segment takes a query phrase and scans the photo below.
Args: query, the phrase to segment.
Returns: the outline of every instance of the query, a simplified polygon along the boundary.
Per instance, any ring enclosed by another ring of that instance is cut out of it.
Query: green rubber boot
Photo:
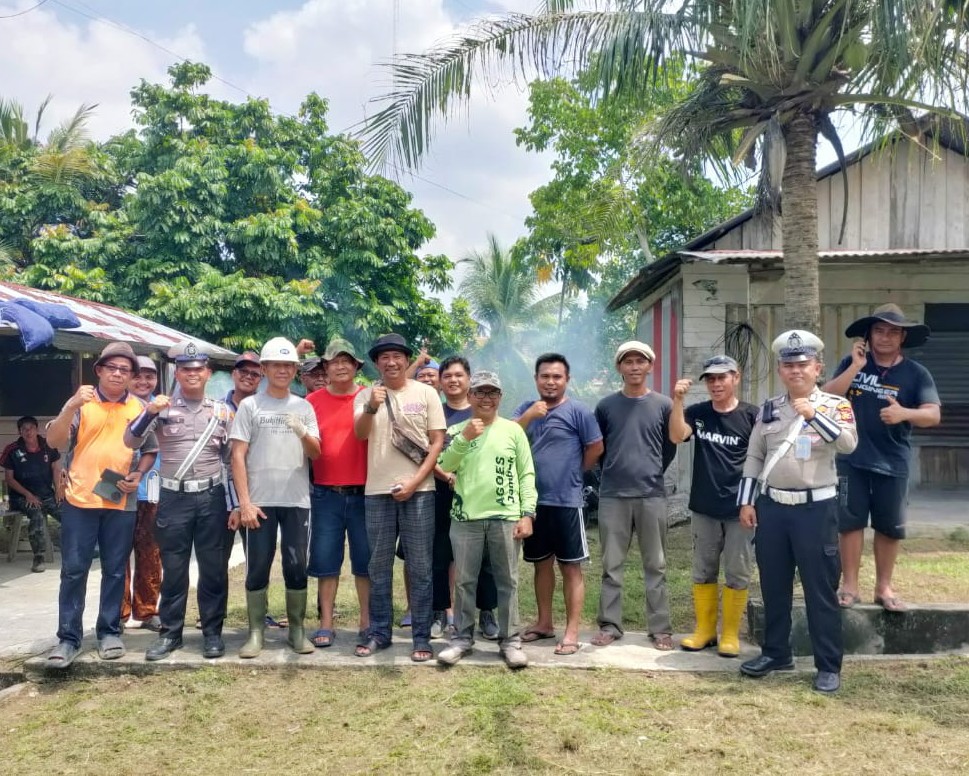
[[[260,590],[246,592],[247,610],[249,625],[249,638],[240,650],[239,656],[245,659],[254,658],[260,655],[263,648],[264,638],[265,619],[268,607],[268,587]]]
[[[286,589],[286,604],[288,623],[288,643],[296,654],[309,654],[315,652],[315,647],[305,636],[304,623],[307,599],[307,590],[294,590]]]

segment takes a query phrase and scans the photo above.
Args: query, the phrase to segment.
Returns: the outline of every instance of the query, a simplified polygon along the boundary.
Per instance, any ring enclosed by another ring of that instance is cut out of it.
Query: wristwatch
[[[369,402],[364,403],[364,412],[372,415],[376,415],[379,409],[379,404],[377,408],[373,408]]]

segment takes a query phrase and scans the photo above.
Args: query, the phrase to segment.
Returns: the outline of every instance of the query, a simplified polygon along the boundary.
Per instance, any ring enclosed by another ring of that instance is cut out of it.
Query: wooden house
[[[901,136],[860,149],[847,157],[848,205],[844,236],[839,242],[844,201],[842,166],[836,162],[817,173],[821,320],[827,376],[851,347],[843,332],[850,322],[887,302],[898,303],[909,317],[927,322],[933,332],[926,346],[905,352],[933,372],[943,403],[941,427],[917,432],[912,485],[969,486],[969,167],[965,129],[948,122],[923,122],[923,136],[917,141]],[[749,210],[684,245],[681,249],[643,268],[610,302],[611,311],[634,302],[639,308],[637,335],[657,349],[652,388],[668,394],[679,376],[697,377],[703,360],[714,353],[729,352],[745,365],[743,397],[755,404],[780,391],[769,345],[783,329],[783,255],[780,216]],[[689,482],[688,454],[680,456],[679,482]],[[697,385],[692,401],[706,397],[702,385]]]

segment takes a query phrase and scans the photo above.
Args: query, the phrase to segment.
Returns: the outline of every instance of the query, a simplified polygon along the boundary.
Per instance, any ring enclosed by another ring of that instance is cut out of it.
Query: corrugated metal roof
[[[55,346],[73,350],[83,343],[78,335],[84,335],[98,341],[98,345],[112,341],[130,342],[137,352],[165,351],[179,342],[189,338],[187,334],[112,306],[6,282],[0,282],[0,301],[12,301],[19,298],[35,300],[39,302],[63,304],[70,308],[81,322],[80,328],[55,330]],[[236,354],[224,348],[192,337],[202,350],[215,360],[222,362],[233,362]],[[12,333],[17,327],[2,321],[0,325],[0,334],[5,329]]]
[[[916,261],[932,259],[947,260],[957,260],[969,258],[969,249],[890,249],[819,251],[818,256],[821,262],[841,262],[849,260],[876,261]],[[702,251],[680,251],[676,254],[688,261],[705,261],[715,263],[747,263],[757,261],[782,261],[784,251],[776,250],[739,250],[721,249]]]

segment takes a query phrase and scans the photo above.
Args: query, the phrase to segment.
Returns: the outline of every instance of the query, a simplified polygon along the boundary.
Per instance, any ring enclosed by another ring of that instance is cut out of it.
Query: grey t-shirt
[[[606,397],[600,401],[595,410],[596,419],[602,432],[605,449],[602,465],[600,497],[627,498],[648,498],[665,496],[664,473],[675,456],[676,446],[670,442],[668,433],[672,402],[669,397],[651,391],[644,396],[632,398],[618,392]]]
[[[230,439],[249,443],[246,461],[250,499],[254,505],[262,506],[310,508],[309,462],[299,438],[286,424],[287,416],[293,413],[300,418],[312,436],[319,438],[317,419],[312,406],[304,399],[291,394],[284,399],[277,399],[260,392],[243,400],[238,407],[230,434]]]

